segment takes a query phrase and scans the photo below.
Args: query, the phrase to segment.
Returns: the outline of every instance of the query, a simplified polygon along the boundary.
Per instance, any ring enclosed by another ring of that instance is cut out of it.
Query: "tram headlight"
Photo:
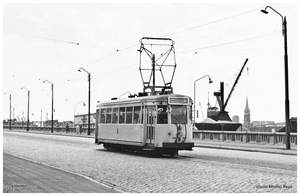
[[[179,138],[183,137],[183,133],[182,132],[178,132],[177,137],[178,138]]]

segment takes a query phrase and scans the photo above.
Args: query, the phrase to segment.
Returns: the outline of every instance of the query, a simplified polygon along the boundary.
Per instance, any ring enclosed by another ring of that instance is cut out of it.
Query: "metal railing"
[[[278,144],[285,144],[285,137],[286,137],[285,133],[281,133],[277,132],[273,133],[259,132],[241,132],[219,131],[202,131],[194,130],[193,133],[193,139],[196,140],[206,140],[224,142],[229,141],[233,142],[250,143],[255,143]],[[290,136],[290,140],[291,144],[296,145],[297,145],[297,133],[291,133]]]
[[[76,133],[76,128],[70,127],[69,126],[68,132],[66,128],[67,127],[54,127],[53,131],[56,132],[74,133]],[[38,131],[47,132],[51,132],[51,127],[44,127],[30,126],[29,129],[31,131]],[[27,126],[12,126],[11,129],[21,130],[24,129],[26,130]],[[81,131],[82,134],[87,134],[87,128],[82,128]],[[95,128],[90,128],[90,132],[91,134],[93,133],[94,135]],[[3,128],[5,129],[9,129],[9,126],[4,125]]]
[[[261,132],[241,132],[219,131],[205,131],[193,130],[193,140],[200,140],[213,141],[224,142],[228,141],[233,142],[247,143],[272,144],[285,144],[285,137],[286,137],[285,133],[281,133],[277,132],[273,133]],[[39,127],[33,126],[28,129],[34,131],[51,132],[51,127]],[[292,145],[297,145],[297,133],[290,133],[290,141]],[[53,132],[66,132],[66,127],[55,127]],[[26,130],[26,126],[12,126],[12,129],[22,129]],[[76,129],[70,127],[68,132],[72,133],[76,133]],[[87,128],[82,128],[82,134],[87,134]],[[90,128],[91,134],[94,134],[95,128]],[[3,128],[7,129],[10,127],[5,125],[4,124]]]

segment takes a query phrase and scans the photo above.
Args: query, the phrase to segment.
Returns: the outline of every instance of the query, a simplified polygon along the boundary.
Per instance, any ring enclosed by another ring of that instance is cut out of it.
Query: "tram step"
[[[141,150],[146,151],[155,151],[155,149],[153,148],[149,149],[151,148],[144,148]]]

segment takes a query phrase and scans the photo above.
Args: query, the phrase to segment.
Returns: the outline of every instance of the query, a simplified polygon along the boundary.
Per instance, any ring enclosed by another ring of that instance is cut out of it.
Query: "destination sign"
[[[189,103],[189,99],[186,97],[169,97],[169,104],[188,104]]]

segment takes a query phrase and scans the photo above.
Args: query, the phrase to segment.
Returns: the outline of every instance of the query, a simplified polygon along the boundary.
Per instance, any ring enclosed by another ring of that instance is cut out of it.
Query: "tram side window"
[[[118,109],[120,108],[113,108],[112,119],[112,123],[116,124],[117,122],[118,124]]]
[[[133,117],[132,113],[133,113],[132,107],[127,107],[126,110],[126,124],[131,124],[132,122],[132,115]]]
[[[125,123],[125,107],[120,107],[119,114],[119,124],[121,124]]]
[[[168,119],[167,106],[165,105],[158,105],[157,114],[157,123],[160,124],[168,124]]]
[[[100,123],[105,123],[106,111],[106,109],[101,109],[100,112]]]
[[[135,106],[134,109],[133,115],[134,114],[133,120],[133,124],[137,124],[141,123],[140,120],[140,112],[141,108],[140,110],[141,107],[139,106]]]
[[[106,122],[107,123],[111,123],[112,121],[112,108],[107,108]]]

